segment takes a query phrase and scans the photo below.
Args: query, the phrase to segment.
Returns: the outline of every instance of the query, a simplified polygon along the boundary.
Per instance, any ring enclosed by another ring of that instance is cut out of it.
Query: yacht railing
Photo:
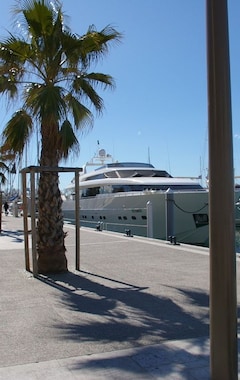
[[[91,221],[84,219],[80,219],[80,225],[83,226],[94,228],[98,230],[101,230],[117,232],[126,232],[125,229],[131,230],[135,228],[142,230],[142,234],[141,232],[140,235],[145,236],[147,236],[148,224],[143,224],[125,223],[107,222],[101,221],[95,222],[97,221]]]

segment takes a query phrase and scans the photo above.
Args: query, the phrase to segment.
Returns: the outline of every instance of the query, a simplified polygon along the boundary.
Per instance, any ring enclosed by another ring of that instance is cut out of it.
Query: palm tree
[[[57,0],[25,0],[17,2],[14,12],[21,26],[21,34],[9,34],[7,38],[0,43],[0,92],[8,95],[10,101],[14,101],[18,95],[22,101],[22,107],[13,114],[3,131],[3,146],[11,146],[11,151],[18,155],[22,155],[25,144],[29,141],[35,128],[39,129],[41,140],[40,167],[57,167],[61,159],[66,159],[70,153],[78,147],[77,131],[93,125],[93,112],[90,107],[99,114],[103,109],[103,101],[96,91],[97,85],[105,89],[114,87],[114,81],[111,76],[90,71],[90,66],[108,53],[110,42],[118,42],[123,36],[109,25],[99,32],[92,25],[82,37],[72,33],[65,25],[61,3]],[[38,253],[38,265],[39,273],[55,273],[67,271],[67,263],[65,251],[61,194],[59,188],[57,172],[41,172],[39,181],[38,192],[39,208],[37,249]]]
[[[4,163],[0,152],[0,234],[2,230],[2,196],[1,185],[4,185],[6,182],[6,177],[4,173],[6,172],[4,171],[8,171],[8,168],[6,164]]]
[[[5,185],[7,181],[7,178],[5,174],[6,173],[10,172],[9,165],[7,165],[7,163],[11,164],[12,163],[14,159],[14,155],[9,152],[9,149],[3,149],[5,148],[1,146],[0,149],[0,191],[1,189],[1,185]]]
[[[8,171],[8,166],[6,165],[0,155],[0,191],[1,189],[1,185],[4,185],[5,184],[7,179],[4,173],[7,171]]]

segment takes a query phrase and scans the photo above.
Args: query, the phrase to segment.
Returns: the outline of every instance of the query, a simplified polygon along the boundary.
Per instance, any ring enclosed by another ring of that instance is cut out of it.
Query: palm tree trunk
[[[62,199],[59,187],[59,180],[57,172],[40,172],[40,176],[38,190],[38,211],[39,215],[38,224],[38,239],[37,243],[38,261],[38,273],[58,273],[67,271],[67,260],[65,254],[66,250],[64,242],[65,236],[63,229]],[[58,166],[57,154],[54,154],[54,149],[50,148],[45,140],[46,144],[43,140],[40,164],[40,166],[49,167]]]

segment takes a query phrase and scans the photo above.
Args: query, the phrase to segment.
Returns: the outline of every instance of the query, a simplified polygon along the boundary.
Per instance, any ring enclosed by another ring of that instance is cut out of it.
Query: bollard
[[[131,234],[131,229],[125,229],[125,233],[127,237],[133,237],[132,232]]]
[[[103,222],[101,222],[99,221],[96,226],[96,230],[98,231],[102,231],[103,229]]]
[[[176,245],[180,245],[180,243],[177,243],[177,239],[176,236],[168,236],[168,240],[171,244]]]
[[[18,207],[17,202],[15,199],[13,202],[13,215],[14,217],[18,217]]]

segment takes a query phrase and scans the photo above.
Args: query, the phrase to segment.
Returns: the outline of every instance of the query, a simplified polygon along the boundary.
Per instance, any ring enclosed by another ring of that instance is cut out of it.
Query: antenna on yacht
[[[150,154],[150,148],[148,146],[148,163],[150,164],[151,163]]]

